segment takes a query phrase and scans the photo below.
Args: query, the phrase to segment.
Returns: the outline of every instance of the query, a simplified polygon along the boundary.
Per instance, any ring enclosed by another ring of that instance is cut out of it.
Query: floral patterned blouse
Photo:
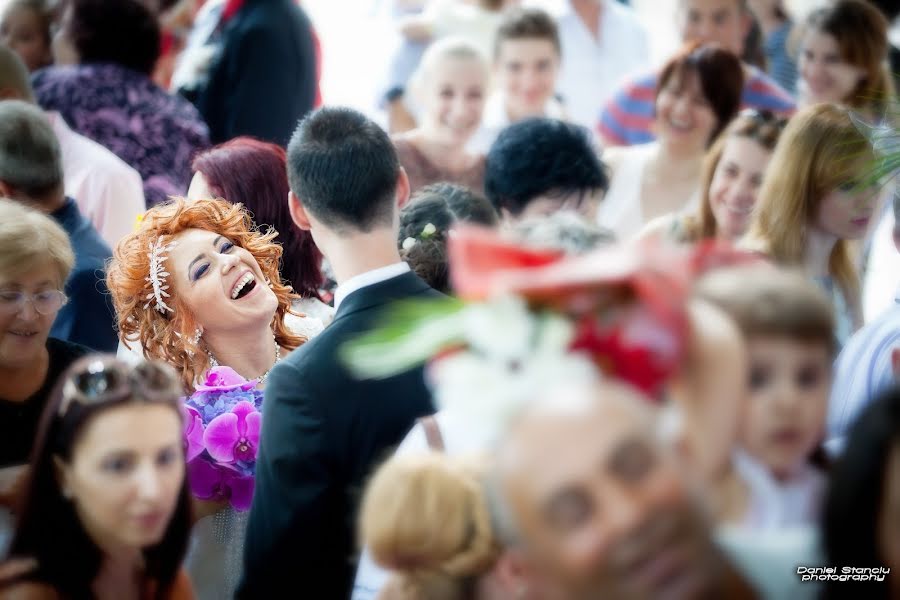
[[[187,100],[162,90],[148,76],[115,64],[95,63],[72,66],[55,66],[40,70],[33,77],[33,85],[38,102],[45,109],[59,112],[71,128],[108,148],[141,174],[148,207],[162,202],[170,195],[184,195],[192,176],[190,164],[195,154],[209,145],[208,128],[197,110]]]

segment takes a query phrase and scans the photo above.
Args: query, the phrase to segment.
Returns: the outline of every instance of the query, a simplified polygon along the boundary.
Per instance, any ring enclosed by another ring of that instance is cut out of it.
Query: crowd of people
[[[653,598],[900,598],[900,205],[896,83],[900,5],[866,0],[824,0],[804,14],[780,0],[676,0],[672,22],[682,46],[659,65],[651,63],[646,26],[625,0],[391,0],[398,36],[370,114],[330,104],[319,89],[325,44],[297,0],[1,0],[0,5],[0,375],[0,431],[10,443],[0,454],[0,598],[430,600]]]

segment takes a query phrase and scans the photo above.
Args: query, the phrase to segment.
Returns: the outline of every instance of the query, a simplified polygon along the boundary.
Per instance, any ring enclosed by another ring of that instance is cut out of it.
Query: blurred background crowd
[[[868,0],[0,0],[0,436],[0,598],[426,600],[717,598],[900,598],[900,144],[897,87],[900,71],[900,2]]]

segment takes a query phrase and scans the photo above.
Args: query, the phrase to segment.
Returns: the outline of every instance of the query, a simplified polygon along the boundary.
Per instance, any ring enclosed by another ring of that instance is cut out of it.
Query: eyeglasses
[[[167,365],[156,362],[141,362],[133,367],[113,357],[95,356],[84,359],[74,367],[68,376],[63,387],[62,398],[58,413],[60,417],[65,416],[74,401],[83,405],[90,405],[124,400],[128,398],[136,398],[149,402],[167,402],[174,403],[182,394],[180,382],[175,371]]]
[[[36,313],[47,316],[58,312],[68,301],[67,297],[61,290],[47,290],[33,294],[20,291],[10,291],[0,292],[0,313],[8,316],[20,313],[25,307],[26,303],[30,301]]]

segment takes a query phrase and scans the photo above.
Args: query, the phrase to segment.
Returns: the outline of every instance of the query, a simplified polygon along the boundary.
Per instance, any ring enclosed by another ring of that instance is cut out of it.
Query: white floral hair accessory
[[[401,246],[403,250],[409,251],[420,239],[424,240],[428,239],[437,233],[437,228],[431,223],[427,223],[418,237],[408,237],[404,239]]]
[[[166,290],[170,289],[165,278],[171,275],[165,269],[163,263],[169,258],[167,254],[176,244],[175,240],[163,245],[163,238],[161,235],[154,243],[149,244],[150,251],[148,255],[150,260],[148,277],[144,279],[152,284],[152,292],[145,297],[147,301],[143,309],[147,309],[152,306],[162,314],[175,311],[165,303],[164,298],[171,298],[170,294]]]

